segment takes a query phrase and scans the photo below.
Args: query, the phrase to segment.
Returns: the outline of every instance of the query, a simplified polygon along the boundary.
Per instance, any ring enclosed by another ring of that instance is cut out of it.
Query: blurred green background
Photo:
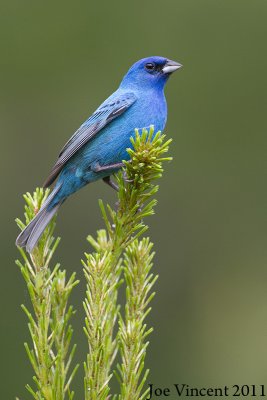
[[[130,65],[138,59],[150,55],[162,55],[181,62],[185,66],[171,78],[166,89],[169,112],[166,134],[174,139],[170,150],[175,159],[167,166],[161,184],[156,215],[149,219],[151,237],[155,244],[156,255],[154,271],[160,274],[149,322],[156,329],[150,339],[147,365],[151,370],[149,382],[164,388],[176,383],[204,386],[215,386],[237,384],[267,384],[267,289],[266,206],[267,50],[267,0],[207,0],[101,1],[61,1],[0,0],[1,128],[0,168],[1,178],[1,281],[0,285],[1,323],[0,359],[1,399],[30,398],[23,386],[31,382],[32,371],[23,348],[23,342],[29,338],[25,317],[20,308],[20,303],[28,303],[26,288],[14,260],[19,255],[13,243],[18,232],[13,219],[23,214],[22,194],[42,184],[62,146],[74,131],[117,86]],[[97,202],[99,198],[114,205],[117,197],[105,184],[98,182],[75,195],[61,208],[56,232],[63,238],[56,257],[69,274],[75,269],[82,280],[81,256],[90,249],[84,237],[103,226]],[[84,318],[81,302],[84,295],[84,283],[74,290],[73,302],[78,310],[73,321],[75,328],[74,340],[78,343],[77,361],[85,358],[86,344],[81,326]],[[82,398],[83,386],[81,366],[74,384],[77,398]]]

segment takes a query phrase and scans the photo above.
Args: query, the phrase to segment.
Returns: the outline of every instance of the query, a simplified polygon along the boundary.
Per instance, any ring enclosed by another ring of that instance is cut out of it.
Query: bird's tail
[[[36,245],[40,237],[47,226],[55,214],[62,203],[62,201],[51,207],[51,203],[55,196],[59,192],[60,186],[57,187],[55,187],[51,194],[48,197],[37,214],[18,236],[16,240],[16,245],[20,247],[26,247],[27,252],[31,253],[33,249]]]

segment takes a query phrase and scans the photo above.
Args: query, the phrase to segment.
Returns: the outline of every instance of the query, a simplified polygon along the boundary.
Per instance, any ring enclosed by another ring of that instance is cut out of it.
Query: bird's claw
[[[133,183],[134,181],[134,179],[129,179],[125,170],[123,172],[123,178],[124,182],[129,183]]]

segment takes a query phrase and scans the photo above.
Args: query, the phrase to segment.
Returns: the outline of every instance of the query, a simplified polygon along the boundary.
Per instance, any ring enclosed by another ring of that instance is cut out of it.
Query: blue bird
[[[130,140],[135,128],[148,128],[153,124],[156,131],[163,131],[167,117],[167,107],[164,92],[164,87],[171,73],[180,68],[181,64],[162,57],[154,56],[139,60],[132,66],[124,77],[118,89],[107,99],[99,107],[80,127],[63,147],[51,172],[44,184],[45,188],[50,186],[57,178],[54,188],[41,208],[34,218],[20,234],[16,241],[17,246],[25,247],[30,254],[44,230],[66,198],[89,183],[101,179],[111,187],[116,188],[111,179],[111,175],[118,171],[123,165],[121,160],[128,160],[129,156],[126,150],[131,146]]]

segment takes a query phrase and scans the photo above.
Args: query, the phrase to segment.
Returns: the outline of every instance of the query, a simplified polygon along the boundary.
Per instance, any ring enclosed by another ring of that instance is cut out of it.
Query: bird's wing
[[[62,149],[54,166],[50,174],[46,180],[43,186],[47,187],[51,185],[59,174],[62,169],[69,159],[90,140],[103,128],[113,120],[119,116],[131,106],[135,102],[137,98],[134,93],[130,92],[122,95],[113,96],[102,104],[81,126],[72,136]]]

